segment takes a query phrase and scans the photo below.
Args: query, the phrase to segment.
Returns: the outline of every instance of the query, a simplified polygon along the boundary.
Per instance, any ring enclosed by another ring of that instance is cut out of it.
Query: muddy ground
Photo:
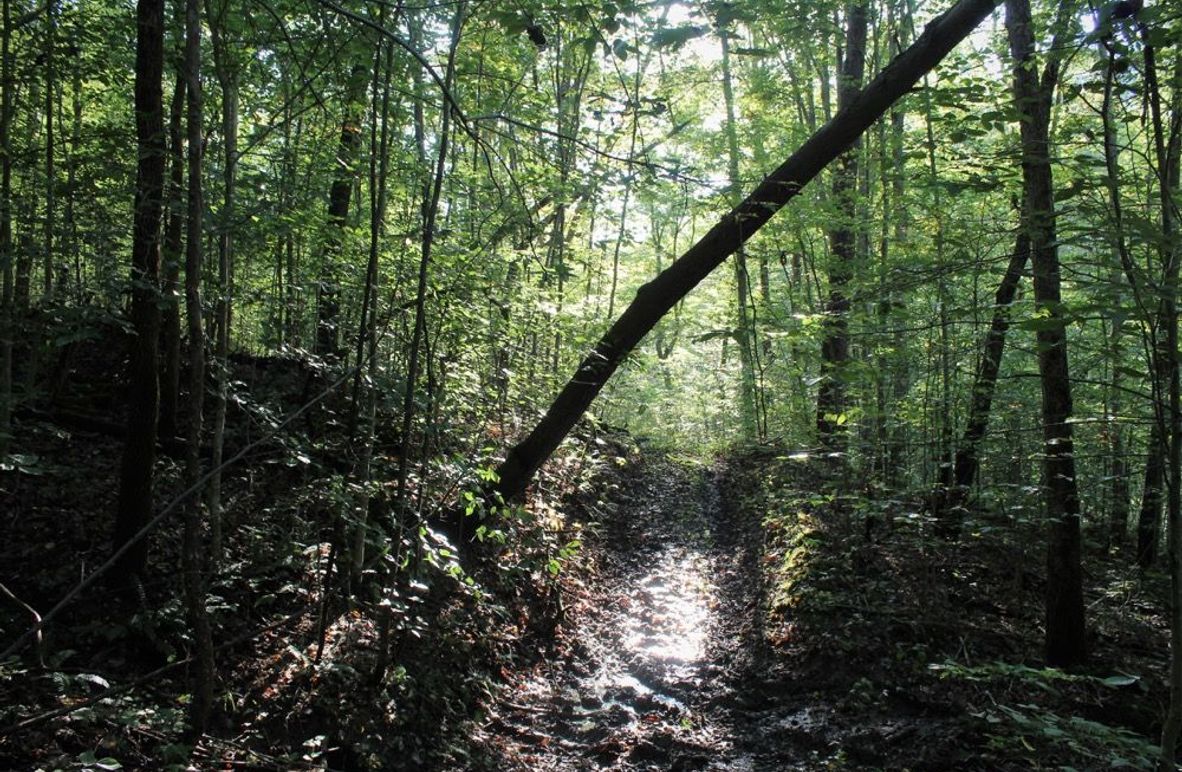
[[[764,644],[762,575],[759,567],[764,535],[757,518],[723,503],[726,468],[660,458],[644,465],[627,497],[600,526],[599,566],[585,592],[579,597],[556,657],[518,674],[509,692],[494,708],[485,729],[487,741],[504,765],[529,770],[620,769],[782,770],[819,768],[830,754],[820,706],[785,685]]]
[[[1161,699],[1161,626],[1158,618],[1133,619],[1145,628],[1098,644],[1092,673],[1064,675],[1038,666],[1038,581],[1020,570],[1013,579],[1018,552],[988,540],[933,543],[917,517],[900,519],[853,515],[839,495],[817,496],[825,482],[804,466],[789,464],[778,487],[761,482],[750,460],[708,464],[657,456],[640,463],[620,500],[592,524],[587,571],[569,580],[567,618],[548,657],[507,675],[509,683],[474,734],[478,753],[490,768],[532,770],[1059,769],[1145,768],[1151,761],[1156,702]],[[1108,632],[1104,595],[1092,588],[1094,618],[1101,638]],[[1152,659],[1129,660],[1126,651],[1136,639],[1146,643]],[[777,505],[792,514],[776,520]]]
[[[486,728],[487,740],[505,765],[521,769],[652,768],[752,768],[757,760],[732,691],[752,671],[756,649],[748,641],[754,622],[754,572],[748,569],[751,543],[759,536],[743,523],[731,522],[721,507],[717,470],[665,460],[648,463],[625,499],[601,525],[597,570],[570,614],[577,622],[565,629],[557,657],[518,674],[509,692],[494,708]]]

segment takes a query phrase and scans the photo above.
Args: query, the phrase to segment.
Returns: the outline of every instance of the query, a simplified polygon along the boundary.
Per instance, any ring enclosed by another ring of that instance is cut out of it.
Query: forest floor
[[[1130,577],[1116,561],[1091,562],[1089,600],[1094,628],[1093,663],[1087,672],[1067,674],[1039,666],[1039,580],[1035,532],[1023,543],[1024,525],[1015,523],[1004,541],[978,522],[955,544],[930,536],[930,524],[900,501],[817,493],[833,486],[820,462],[764,454],[708,464],[659,455],[640,462],[617,502],[595,524],[582,574],[567,579],[568,610],[550,656],[509,674],[509,685],[487,711],[476,741],[491,768],[533,770],[1097,769],[1151,768],[1163,694],[1165,639],[1149,597],[1163,587]]]
[[[762,541],[758,520],[724,508],[719,488],[720,469],[659,456],[643,464],[624,499],[600,525],[595,571],[570,601],[572,620],[555,643],[560,655],[514,674],[509,689],[491,708],[482,739],[501,767],[535,770],[613,768],[692,769],[813,769],[827,743],[810,740],[814,708],[789,695],[774,695],[761,655],[759,554]]]
[[[536,480],[529,510],[488,521],[502,536],[479,543],[462,569],[441,539],[415,578],[360,604],[346,603],[330,559],[348,497],[340,461],[349,446],[333,421],[343,407],[330,404],[254,451],[226,482],[228,554],[210,592],[220,678],[214,726],[200,739],[186,735],[188,633],[178,596],[178,528],[172,523],[155,534],[143,599],[125,599],[101,583],[90,588],[47,629],[43,642],[0,663],[0,769],[550,769],[1076,769],[1151,768],[1165,704],[1167,580],[1161,572],[1134,569],[1128,555],[1088,540],[1085,567],[1090,659],[1087,669],[1069,674],[1040,666],[1044,541],[1037,489],[1009,492],[1007,502],[974,511],[955,540],[936,535],[918,497],[845,479],[817,457],[764,446],[705,461],[639,447],[628,436],[585,425]],[[0,647],[6,645],[107,557],[121,442],[107,427],[45,412],[20,416],[21,453],[0,474],[0,533]],[[296,360],[258,359],[239,364],[241,415],[230,441],[243,444],[297,407],[309,377]],[[96,369],[66,408],[89,416],[118,414],[114,375]],[[423,480],[466,480],[468,449],[454,440],[442,465],[425,469]],[[398,437],[382,435],[375,461],[378,479],[393,479]],[[159,465],[162,497],[179,489],[180,465],[165,455]]]

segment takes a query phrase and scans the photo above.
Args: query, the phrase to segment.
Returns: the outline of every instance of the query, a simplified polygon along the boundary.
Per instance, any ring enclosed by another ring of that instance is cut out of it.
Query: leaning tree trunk
[[[534,430],[510,452],[498,469],[499,481],[494,491],[505,498],[516,498],[523,494],[532,476],[559,445],[627,355],[654,326],[681,299],[749,239],[775,214],[908,91],[987,16],[996,4],[991,0],[963,0],[928,24],[922,35],[869,85],[756,188],[745,200],[731,210],[700,240],[656,278],[641,287],[632,303],[608,330],[581,364]]]
[[[1058,59],[1052,55],[1041,78],[1033,67],[1034,49],[1029,0],[1006,0],[1006,23],[1014,64],[1014,97],[1021,118],[1022,166],[1025,196],[1023,226],[1029,233],[1035,303],[1046,316],[1046,323],[1037,331],[1039,372],[1042,385],[1042,414],[1044,445],[1045,500],[1048,524],[1045,655],[1050,666],[1065,667],[1081,664],[1085,657],[1085,624],[1082,588],[1080,515],[1070,422],[1072,407],[1065,324],[1061,307],[1060,278],[1049,145],[1049,131],[1052,96],[1058,77]]]
[[[997,289],[991,325],[982,348],[982,354],[974,383],[969,416],[960,445],[955,453],[953,486],[947,492],[948,497],[940,514],[953,522],[958,521],[979,468],[979,445],[986,432],[1010,320],[1010,308],[1029,257],[1031,240],[1025,230],[1020,230],[1005,274]]]
[[[131,320],[135,335],[129,366],[127,436],[122,459],[120,484],[114,532],[114,549],[122,547],[148,522],[152,510],[158,402],[157,358],[160,318],[158,281],[166,149],[163,119],[163,0],[139,0],[137,7],[137,42],[134,109],[138,152],[137,177],[133,219],[132,289]],[[140,540],[119,559],[114,575],[130,581],[142,573],[147,561],[147,540]]]

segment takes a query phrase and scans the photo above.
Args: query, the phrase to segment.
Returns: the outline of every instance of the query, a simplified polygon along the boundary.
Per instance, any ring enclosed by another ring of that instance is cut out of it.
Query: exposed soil
[[[577,770],[1057,769],[1149,768],[1164,670],[1161,618],[1135,611],[1160,589],[1151,582],[1131,587],[1117,560],[1095,560],[1089,593],[1097,638],[1091,671],[1070,675],[1044,669],[1038,664],[1040,579],[1022,566],[1038,566],[1038,530],[1016,523],[1003,541],[976,530],[955,543],[936,538],[906,501],[843,494],[820,466],[750,457],[711,466],[652,455],[638,465],[622,497],[591,526],[589,570],[567,580],[569,608],[550,657],[507,675],[508,686],[490,707],[474,741],[489,767],[500,769]]]
[[[722,470],[659,457],[644,464],[629,493],[600,525],[599,566],[586,590],[580,595],[560,644],[561,655],[515,675],[510,689],[492,708],[484,739],[502,766],[524,769],[793,769],[816,761],[815,744],[807,738],[778,737],[765,731],[768,724],[804,726],[811,722],[810,711],[793,700],[769,700],[763,673],[759,557],[762,538],[757,521],[724,508],[718,487]]]

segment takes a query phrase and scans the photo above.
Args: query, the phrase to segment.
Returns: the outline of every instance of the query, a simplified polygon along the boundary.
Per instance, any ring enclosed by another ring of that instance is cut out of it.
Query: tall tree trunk
[[[160,318],[158,281],[166,149],[163,119],[163,0],[139,0],[137,7],[137,34],[134,108],[138,155],[133,231],[131,321],[136,336],[129,356],[127,434],[122,458],[120,484],[114,531],[114,548],[121,548],[149,521],[152,510],[158,401],[157,360]],[[147,540],[141,538],[120,559],[113,575],[130,583],[142,575],[148,556]]]
[[[200,442],[202,433],[205,368],[204,340],[200,289],[203,258],[203,214],[204,208],[202,184],[203,130],[203,96],[200,76],[201,56],[200,0],[186,0],[186,9],[184,69],[187,88],[187,138],[188,182],[185,285],[189,340],[189,413],[184,477],[186,489],[196,488],[201,476]],[[186,614],[195,646],[196,667],[191,672],[193,698],[189,708],[193,733],[200,736],[205,730],[213,705],[214,669],[212,638],[208,616],[202,562],[201,495],[196,491],[185,504],[181,556]]]
[[[58,90],[56,68],[56,45],[58,14],[58,0],[48,0],[45,11],[46,30],[44,64],[46,88],[45,99],[45,201],[43,259],[43,303],[48,306],[53,300],[54,286],[57,270],[54,258],[54,247],[57,227],[56,222],[56,146],[54,117]],[[40,341],[33,344],[40,348]]]
[[[363,64],[355,64],[351,72],[345,95],[345,114],[342,122],[337,154],[335,174],[330,190],[328,213],[329,231],[326,238],[317,296],[316,352],[334,359],[340,355],[340,288],[342,267],[340,262],[351,197],[357,174],[356,165],[362,142],[362,101],[368,81],[368,68]]]
[[[169,133],[170,157],[170,178],[167,197],[167,214],[162,251],[164,264],[161,345],[162,368],[160,390],[161,396],[159,434],[170,439],[179,436],[179,402],[181,367],[180,271],[182,259],[183,228],[185,219],[184,206],[184,168],[185,160],[183,124],[185,104],[185,80],[182,68],[178,68],[178,74],[170,108]]]
[[[1011,316],[1010,309],[1030,255],[1030,238],[1025,229],[1020,228],[1006,271],[996,291],[993,314],[989,331],[986,336],[973,387],[969,415],[960,445],[955,453],[953,484],[948,490],[943,514],[954,521],[958,520],[979,468],[979,446],[987,430],[991,407],[1001,363]]]
[[[896,107],[891,113],[891,147],[892,165],[895,171],[892,189],[894,204],[894,246],[898,249],[906,249],[908,236],[908,209],[904,200],[905,186],[904,111]],[[888,486],[896,486],[903,480],[906,467],[906,424],[897,418],[893,425],[887,427],[887,448],[884,459],[884,480]],[[889,370],[891,405],[899,405],[904,398],[908,389],[906,340],[900,324],[896,324],[891,336],[894,364]],[[914,28],[910,5],[906,0],[898,0],[897,32],[892,37],[891,50],[896,56],[903,43]],[[887,299],[891,311],[902,306],[893,295]]]
[[[228,0],[222,0],[215,9],[213,0],[207,0],[207,9],[216,74],[221,92],[223,151],[223,195],[218,227],[218,300],[216,306],[214,369],[215,374],[211,474],[206,491],[210,525],[210,561],[214,567],[221,561],[223,549],[223,519],[221,495],[221,469],[224,453],[229,374],[228,355],[232,312],[233,280],[233,232],[236,226],[236,185],[237,181],[239,108],[238,101],[238,72],[225,38],[226,22],[230,9]]]
[[[1108,353],[1111,364],[1111,380],[1106,406],[1110,456],[1111,508],[1108,532],[1108,545],[1123,546],[1126,542],[1130,510],[1129,499],[1128,467],[1124,447],[1124,430],[1121,424],[1121,397],[1122,381],[1120,365],[1123,360],[1123,352],[1121,344],[1123,319],[1115,316],[1111,319],[1112,328],[1108,337]],[[1110,229],[1113,250],[1118,263],[1127,273],[1135,301],[1142,309],[1144,300],[1125,236],[1123,209],[1120,192],[1119,169],[1119,145],[1112,119],[1112,111],[1115,71],[1116,51],[1109,46],[1107,59],[1101,112],[1107,187],[1111,220]],[[1120,271],[1114,266],[1110,280],[1113,287],[1119,286]]]
[[[81,247],[76,216],[77,174],[80,164],[79,157],[82,144],[83,105],[82,92],[82,77],[83,65],[79,57],[73,57],[71,64],[71,96],[72,118],[70,144],[70,151],[67,157],[66,197],[64,204],[64,224],[68,241],[65,253],[72,256],[74,276],[74,301],[80,305],[84,302],[84,291]],[[80,50],[83,22],[79,15],[73,17],[71,25],[70,45],[73,50]],[[65,368],[61,371],[64,379]]]
[[[361,454],[356,475],[360,486],[356,515],[358,521],[353,533],[349,565],[350,587],[358,587],[364,565],[369,528],[372,464],[375,439],[377,390],[375,380],[377,376],[377,314],[380,244],[384,232],[389,158],[389,125],[391,84],[393,65],[393,44],[382,39],[377,46],[373,87],[374,116],[370,125],[381,130],[376,140],[371,136],[370,171],[370,242],[362,309],[356,345],[357,376],[354,381],[349,434],[353,435],[364,402],[364,434],[361,440]],[[367,374],[364,384],[361,376],[363,371]]]
[[[403,448],[398,467],[397,510],[400,530],[406,528],[409,496],[407,489],[415,412],[415,396],[421,363],[420,351],[427,333],[426,300],[437,216],[444,182],[451,131],[451,110],[444,107],[441,115],[438,139],[438,148],[433,177],[424,184],[422,204],[422,234],[414,310],[414,321],[408,356],[408,370],[403,402],[402,439]],[[456,8],[453,20],[446,70],[443,82],[445,89],[450,89],[455,75],[455,62],[466,11],[466,1],[462,0]],[[421,110],[421,86],[416,81],[416,110]],[[423,152],[420,137],[420,155]]]
[[[1167,439],[1162,425],[1166,419],[1162,407],[1166,399],[1160,391],[1167,381],[1165,340],[1160,325],[1164,308],[1160,303],[1157,315],[1157,341],[1152,344],[1152,367],[1154,384],[1154,416],[1147,445],[1147,454],[1142,493],[1137,522],[1137,546],[1136,557],[1138,565],[1145,569],[1151,567],[1156,559],[1159,536],[1167,449]]]
[[[507,499],[521,497],[535,472],[555,450],[626,356],[672,307],[750,238],[780,209],[920,80],[995,7],[993,0],[962,0],[929,24],[919,38],[876,77],[871,84],[808,140],[745,199],[658,276],[640,288],[634,300],[597,343],[530,434],[510,451],[498,469],[499,480],[494,491]]]
[[[750,284],[745,250],[740,246],[734,254],[734,279],[736,291],[736,321],[735,338],[739,352],[740,366],[740,415],[743,438],[753,440],[758,434],[758,420],[755,370],[753,358],[753,331],[748,297]],[[726,121],[727,159],[729,188],[728,202],[733,208],[741,199],[738,138],[730,52],[730,34],[724,22],[719,28],[721,51],[722,83]]]
[[[0,32],[0,273],[0,350],[0,459],[7,455],[10,444],[12,427],[11,422],[13,391],[12,375],[15,313],[14,257],[12,247],[11,178],[12,158],[10,138],[13,82],[10,55],[11,23],[11,0],[2,0],[2,28]]]
[[[41,303],[47,306],[53,302],[53,284],[57,277],[57,264],[53,260],[53,246],[56,242],[57,230],[57,183],[56,126],[53,122],[54,110],[57,106],[58,84],[57,60],[58,16],[58,0],[48,0],[45,9],[45,202],[44,243],[41,247],[43,262],[41,282]],[[39,350],[42,344],[39,339],[32,344]]]
[[[610,287],[607,314],[609,318],[613,316],[617,297],[620,258],[623,242],[627,233],[627,221],[636,172],[635,168],[629,167],[625,182],[619,222],[613,252]],[[629,161],[634,157],[638,135],[640,117],[637,110],[633,110],[631,116],[632,120],[631,125],[628,155]],[[637,83],[637,95],[639,92],[639,83]]]
[[[858,177],[860,139],[856,138],[850,146],[838,159],[833,182],[833,200],[838,212],[835,226],[830,230],[831,256],[829,267],[829,298],[827,303],[821,352],[821,380],[817,401],[817,430],[822,446],[830,450],[840,450],[844,433],[846,402],[843,368],[849,359],[848,317],[850,305],[846,287],[855,273],[856,250],[855,227],[856,216],[855,193]],[[839,114],[856,101],[863,78],[868,17],[867,4],[860,0],[848,6],[844,57],[838,81],[838,104]]]
[[[941,269],[936,276],[936,289],[939,342],[936,348],[939,364],[940,381],[938,414],[933,417],[933,434],[939,434],[935,446],[938,497],[944,497],[953,486],[954,467],[952,453],[954,418],[952,398],[950,323],[948,311],[950,300],[946,273]],[[946,265],[946,235],[944,203],[938,168],[934,130],[935,119],[931,89],[924,87],[925,133],[929,182],[933,195],[932,217],[935,221],[934,254],[936,266]]]
[[[1168,444],[1166,475],[1167,554],[1171,584],[1170,622],[1170,705],[1163,726],[1159,769],[1163,772],[1176,769],[1176,748],[1182,732],[1182,383],[1180,379],[1178,312],[1179,269],[1182,262],[1182,249],[1178,242],[1176,197],[1182,174],[1182,57],[1176,57],[1173,75],[1170,124],[1168,134],[1164,125],[1155,49],[1146,23],[1138,21],[1138,27],[1144,45],[1145,85],[1151,112],[1161,223],[1161,238],[1158,244],[1163,273],[1161,314],[1157,332],[1160,340],[1164,329],[1163,364],[1157,369],[1165,374],[1166,400],[1163,411],[1165,420],[1154,422],[1163,425]]]
[[[1072,407],[1065,325],[1062,315],[1049,130],[1052,99],[1059,72],[1057,56],[1049,57],[1041,79],[1034,67],[1034,49],[1029,0],[1006,0],[1006,24],[1014,65],[1014,92],[1016,107],[1021,116],[1022,164],[1025,196],[1023,226],[1029,234],[1035,303],[1048,322],[1037,332],[1039,369],[1042,386],[1042,408],[1046,513],[1048,524],[1045,656],[1051,666],[1068,667],[1080,664],[1085,658],[1085,625],[1082,586],[1080,509],[1077,490],[1071,424]],[[1056,33],[1055,50],[1062,36]]]

